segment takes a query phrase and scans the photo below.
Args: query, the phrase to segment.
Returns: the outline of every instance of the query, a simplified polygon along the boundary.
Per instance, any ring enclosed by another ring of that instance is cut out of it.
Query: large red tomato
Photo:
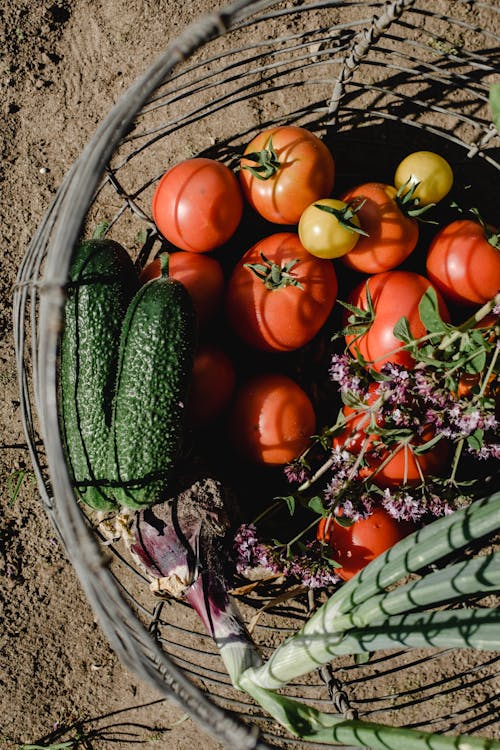
[[[368,518],[355,521],[351,526],[345,527],[339,524],[331,517],[321,519],[318,526],[317,535],[318,539],[327,543],[333,549],[333,558],[343,566],[334,570],[345,582],[350,579],[375,558],[387,550],[416,529],[415,525],[410,522],[395,520],[383,507],[377,507]]]
[[[373,274],[393,269],[400,265],[410,254],[417,244],[419,233],[417,221],[403,213],[396,200],[396,188],[382,183],[370,182],[355,187],[347,191],[342,198],[346,203],[357,203],[361,205],[356,214],[362,228],[369,236],[359,236],[355,246],[350,252],[343,256],[343,262],[351,268],[363,273]]]
[[[317,199],[328,197],[333,189],[335,173],[334,159],[326,145],[315,135],[306,129],[292,125],[275,127],[261,132],[247,146],[240,164],[240,179],[244,194],[256,211],[269,221],[280,224],[297,224],[304,209]]]
[[[218,261],[213,257],[182,251],[168,254],[168,275],[182,283],[186,288],[192,299],[200,324],[205,325],[212,319],[222,302],[224,289],[224,276],[222,268]],[[142,284],[161,275],[161,259],[157,258],[147,265],[140,274],[139,281]]]
[[[356,455],[364,451],[364,464],[359,471],[359,476],[363,479],[369,479],[380,488],[397,487],[404,485],[419,485],[425,477],[438,474],[446,467],[449,457],[449,445],[444,439],[423,453],[415,453],[415,448],[429,442],[435,435],[434,430],[429,426],[420,437],[409,442],[385,448],[381,446],[375,428],[384,426],[384,421],[379,418],[373,426],[369,410],[356,409],[346,405],[342,409],[347,424],[341,432],[333,438],[333,446],[339,449],[343,448]],[[366,403],[368,408],[377,400],[377,384],[372,384]]]
[[[311,340],[324,324],[334,305],[338,288],[336,275],[331,261],[320,259],[307,252],[295,233],[282,232],[265,237],[244,254],[234,269],[227,285],[226,308],[228,320],[235,331],[244,342],[257,349],[269,351],[291,351],[301,347]]]
[[[390,362],[410,368],[414,365],[414,360],[408,351],[402,349],[403,344],[393,333],[394,325],[403,317],[407,317],[411,334],[416,338],[426,335],[426,329],[420,318],[419,311],[419,304],[424,293],[433,286],[429,280],[417,273],[397,270],[373,275],[358,285],[348,297],[349,303],[363,310],[368,310],[367,291],[368,287],[374,309],[374,319],[366,332],[360,336],[350,335],[346,336],[346,343],[354,354],[357,350],[377,370],[381,370],[385,363]],[[437,293],[440,314],[443,320],[449,321],[449,312],[439,293]]]
[[[465,219],[455,221],[439,231],[431,243],[426,263],[427,273],[429,277],[447,300],[464,305],[480,305],[493,298],[500,288],[500,250],[488,241],[487,231],[480,223],[473,220]]]
[[[156,187],[152,203],[153,218],[158,229],[166,239],[178,248],[193,252],[206,252],[221,246],[233,235],[241,219],[243,208],[243,200],[238,181],[233,172],[221,162],[203,157],[198,157],[178,163],[165,173]]]
[[[273,465],[284,465],[300,455],[308,445],[311,437],[315,433],[316,420],[313,406],[308,396],[300,386],[287,376],[281,374],[268,373],[256,376],[241,385],[237,391],[230,416],[229,430],[232,443],[238,452],[248,461],[260,464]]]

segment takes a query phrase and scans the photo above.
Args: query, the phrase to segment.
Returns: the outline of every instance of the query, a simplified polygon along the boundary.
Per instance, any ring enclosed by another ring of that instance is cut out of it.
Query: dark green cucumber
[[[125,249],[113,240],[93,239],[80,243],[71,262],[64,314],[65,320],[60,349],[60,399],[61,427],[68,465],[78,495],[87,504],[96,509],[107,510],[117,507],[107,486],[107,459],[113,396],[121,330],[127,307],[138,288],[138,277],[131,259]]]
[[[196,333],[196,321],[192,300],[184,286],[178,281],[163,275],[142,286],[129,306],[123,325],[113,410],[112,432],[108,462],[108,474],[115,487],[115,499],[119,504],[133,508],[148,506],[164,499],[179,452],[183,431],[185,410],[194,356]]]

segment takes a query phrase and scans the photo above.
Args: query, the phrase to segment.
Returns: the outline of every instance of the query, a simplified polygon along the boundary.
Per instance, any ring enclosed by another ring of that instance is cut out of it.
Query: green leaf
[[[406,317],[401,317],[398,321],[394,327],[393,331],[395,338],[405,343],[412,343],[415,341],[413,336],[410,330],[408,318]]]
[[[321,516],[323,516],[327,514],[322,501],[319,496],[314,496],[308,501],[307,505],[309,509]]]
[[[295,496],[291,495],[289,496],[285,496],[278,498],[285,502],[287,506],[290,516],[293,516],[296,506],[296,501]]]
[[[372,314],[369,310],[365,310],[361,308],[351,304],[345,301],[338,299],[337,302],[339,304],[353,314],[354,318],[351,318],[362,321],[368,320],[372,321]],[[349,320],[351,320],[350,316]]]
[[[439,306],[436,291],[431,287],[429,287],[422,297],[419,306],[419,312],[420,318],[427,331],[430,333],[439,332],[445,332],[448,328],[442,319],[439,310]]]
[[[353,525],[354,521],[352,519],[344,517],[345,516],[337,516],[337,514],[334,518],[336,523],[340,526],[344,528],[348,528]]]
[[[482,351],[478,351],[473,357],[467,364],[467,372],[471,373],[476,374],[482,373],[486,366],[486,362],[487,358],[484,350]]]
[[[492,114],[493,123],[500,134],[500,84],[491,84],[489,92],[489,102]]]
[[[480,450],[483,444],[484,434],[484,430],[478,428],[472,434],[467,437],[467,442],[470,447],[474,450]]]
[[[429,440],[421,444],[412,447],[412,453],[419,455],[429,451],[442,439],[442,435],[439,433],[437,433]]]

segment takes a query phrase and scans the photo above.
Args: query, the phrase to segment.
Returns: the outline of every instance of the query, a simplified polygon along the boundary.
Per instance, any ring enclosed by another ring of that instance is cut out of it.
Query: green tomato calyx
[[[332,215],[336,218],[341,226],[347,230],[367,237],[370,236],[363,229],[352,221],[353,218],[362,207],[366,201],[366,198],[360,201],[356,200],[350,203],[345,204],[344,208],[337,208],[327,205],[315,202],[314,207]]]
[[[426,219],[422,219],[422,216],[430,209],[436,206],[436,203],[429,203],[422,206],[420,199],[415,194],[420,182],[410,177],[397,191],[395,199],[398,206],[404,215],[410,218],[419,219],[430,223],[437,224],[437,222]]]
[[[265,148],[258,152],[253,152],[248,154],[244,154],[243,158],[250,161],[254,161],[255,165],[243,165],[241,169],[247,169],[252,175],[261,180],[266,180],[274,176],[281,167],[279,159],[272,142],[272,137],[271,135]]]
[[[367,281],[365,288],[366,290],[366,309],[358,307],[347,302],[337,299],[337,303],[346,309],[350,314],[347,319],[347,325],[333,335],[332,340],[339,338],[343,338],[346,336],[354,336],[358,338],[365,334],[370,328],[375,319],[375,310],[368,283]]]
[[[281,289],[288,286],[294,286],[303,289],[303,286],[297,278],[291,272],[300,259],[293,259],[281,266],[268,259],[263,253],[260,253],[263,263],[248,263],[244,266],[252,271],[264,284],[267,289],[271,291]]]

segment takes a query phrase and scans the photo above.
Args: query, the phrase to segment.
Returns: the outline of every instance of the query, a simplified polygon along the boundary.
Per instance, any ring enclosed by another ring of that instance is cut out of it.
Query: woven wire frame
[[[494,210],[498,190],[500,141],[488,107],[488,89],[499,72],[499,8],[471,0],[422,0],[343,2],[337,0],[282,2],[241,0],[194,23],[168,46],[163,55],[115,106],[68,173],[28,249],[18,274],[14,298],[15,341],[23,421],[44,508],[61,540],[104,631],[125,666],[179,704],[202,728],[228,747],[261,748],[282,746],[283,735],[246,696],[233,690],[214,645],[186,606],[166,600],[152,600],[145,577],[133,566],[119,544],[110,545],[94,528],[75,501],[62,450],[57,407],[57,354],[70,254],[82,232],[106,219],[111,236],[136,252],[138,265],[144,265],[160,242],[149,209],[156,181],[170,165],[190,156],[207,155],[234,166],[243,147],[259,129],[286,122],[306,126],[325,139],[336,158],[336,192],[368,177],[389,183],[401,155],[419,148],[438,151],[453,164],[459,199],[481,207],[486,217]],[[334,668],[294,682],[285,692],[323,709],[392,723],[411,725],[404,709],[422,707],[422,725],[440,732],[489,730],[496,710],[491,686],[498,675],[498,656],[471,654],[466,662],[452,650],[377,653],[367,666],[356,665],[350,657],[339,659]],[[253,634],[264,655],[299,627],[307,615],[307,604],[297,599],[263,614]],[[467,689],[480,686],[484,698],[473,704],[467,703]],[[286,738],[286,746],[316,748],[316,744]],[[146,255],[137,238],[145,229],[149,232]],[[241,601],[244,616],[252,615],[252,602]],[[485,22],[483,26],[471,22],[471,8]],[[418,680],[423,668],[439,678]]]

